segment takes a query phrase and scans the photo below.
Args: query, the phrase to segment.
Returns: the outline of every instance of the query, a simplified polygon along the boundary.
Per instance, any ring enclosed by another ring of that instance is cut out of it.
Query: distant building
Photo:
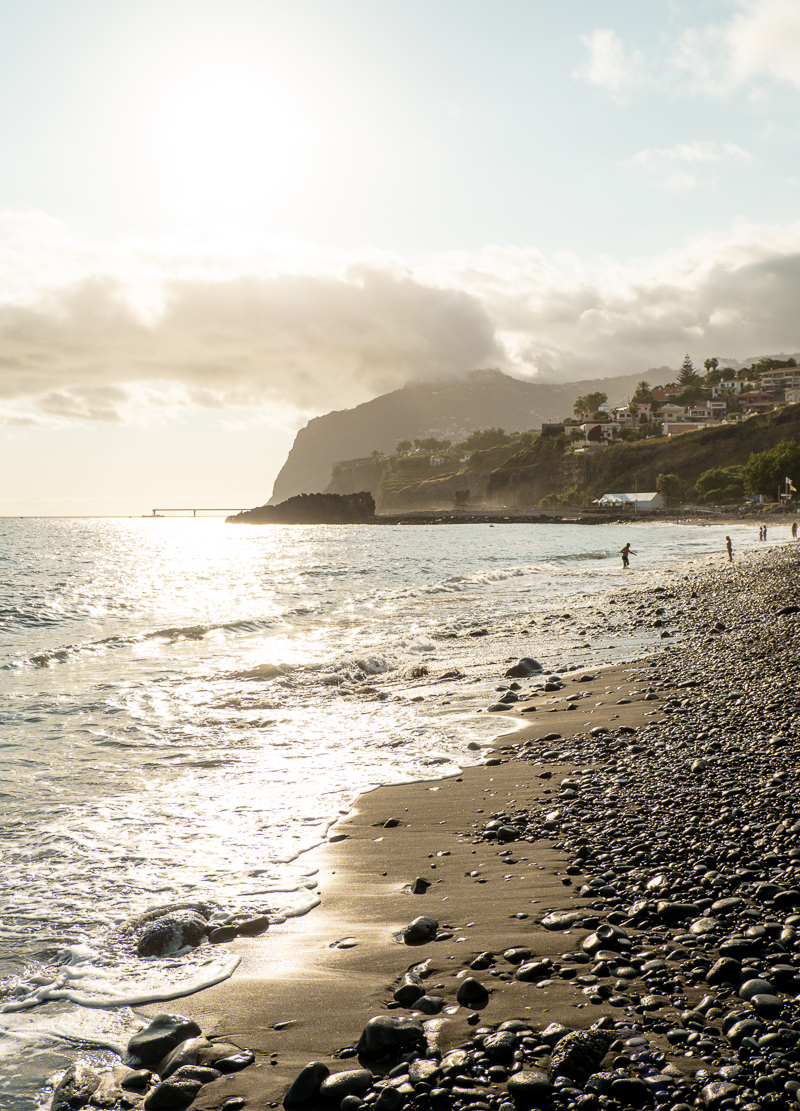
[[[673,423],[668,422],[662,423],[662,431],[665,436],[669,437],[673,437],[705,429],[709,427],[715,427],[719,422],[705,421],[707,422],[697,422],[682,421]]]
[[[569,426],[565,425],[562,423],[543,423],[541,427],[541,435],[544,437],[553,437],[568,431]]]
[[[431,456],[429,460],[430,466],[440,466],[445,463],[445,459],[440,456]]]
[[[609,442],[614,438],[614,433],[619,431],[620,427],[619,423],[613,422],[605,422],[601,423],[587,423],[579,426],[587,442]]]
[[[762,390],[749,390],[740,394],[738,400],[745,413],[753,413],[764,412],[774,408],[775,402],[775,396]]]
[[[744,379],[726,379],[711,387],[711,395],[713,399],[719,398],[724,391],[730,390],[733,394],[738,396],[742,391],[747,389],[751,385]]]
[[[660,409],[664,404],[669,402],[677,396],[681,392],[681,388],[677,386],[661,387],[663,386],[657,386],[651,389],[651,395]]]
[[[761,384],[763,389],[772,392],[800,388],[800,367],[785,367],[764,371],[761,376]]]
[[[659,492],[651,492],[609,493],[596,500],[595,504],[604,507],[619,507],[629,505],[638,510],[652,510],[664,507],[665,503],[663,497]]]

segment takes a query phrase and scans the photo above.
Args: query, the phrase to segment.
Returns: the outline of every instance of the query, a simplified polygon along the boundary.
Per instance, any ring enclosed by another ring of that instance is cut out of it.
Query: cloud
[[[775,82],[800,89],[800,2],[796,0],[734,0],[735,11],[727,20],[686,28],[677,39],[667,40],[647,58],[640,50],[628,48],[620,36],[610,29],[598,28],[580,39],[590,52],[588,60],[573,71],[573,76],[608,92],[620,103],[633,88],[647,86],[664,93],[724,96],[749,85],[753,96],[763,95],[766,83]]]
[[[739,10],[728,21],[685,31],[673,56],[674,66],[690,76],[692,89],[721,95],[764,77],[800,88],[800,4],[795,0],[739,0]]]
[[[689,143],[680,143],[668,148],[645,148],[627,160],[626,165],[643,167],[649,170],[658,170],[665,164],[680,162],[690,163],[715,162],[726,157],[735,157],[748,162],[751,157],[750,153],[734,143],[719,143],[712,141],[694,141]]]
[[[465,290],[438,287],[365,264],[342,277],[308,274],[173,279],[165,266],[159,316],[143,320],[119,279],[106,276],[85,278],[26,303],[0,305],[0,399],[8,403],[34,399],[36,409],[47,418],[116,422],[125,419],[126,410],[142,407],[124,388],[131,383],[177,383],[184,389],[184,402],[206,409],[276,404],[317,412],[355,403],[400,386],[414,377],[433,379],[461,372],[465,366],[504,361],[490,319],[478,300]]]
[[[641,169],[658,176],[658,184],[671,191],[686,192],[698,186],[701,180],[696,174],[678,167],[682,164],[697,165],[714,163],[726,158],[735,158],[748,163],[751,159],[750,153],[735,143],[720,143],[712,141],[695,141],[686,143],[680,143],[668,148],[646,147],[622,163],[626,168]]]
[[[622,41],[613,30],[598,28],[589,34],[581,36],[581,40],[589,51],[589,60],[574,71],[573,76],[608,92],[618,99],[627,91],[642,81],[644,77],[643,67],[644,57],[638,50],[626,51]]]
[[[552,260],[532,249],[498,248],[426,258],[413,273],[396,258],[301,245],[293,255],[286,246],[221,257],[216,250],[155,243],[127,245],[82,244],[72,279],[0,301],[0,422],[9,427],[147,423],[163,425],[184,411],[201,409],[223,421],[268,420],[288,427],[302,423],[311,415],[353,405],[416,379],[437,379],[492,365],[521,377],[564,381],[646,371],[649,366],[677,365],[688,349],[696,360],[722,353],[733,357],[800,349],[800,326],[796,311],[800,288],[800,222],[788,226],[738,225],[728,235],[701,239],[680,251],[622,266],[609,263],[592,269],[570,254]],[[656,159],[676,171],[703,164],[710,148],[687,143]],[[725,156],[724,148],[712,148],[709,157]]]

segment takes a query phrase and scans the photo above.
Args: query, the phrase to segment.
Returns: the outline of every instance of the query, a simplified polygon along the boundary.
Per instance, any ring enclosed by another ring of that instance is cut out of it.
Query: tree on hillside
[[[735,485],[740,488],[740,497],[742,490],[742,480],[741,475],[742,467],[738,465],[724,468],[720,467],[711,468],[702,473],[695,483],[695,487],[699,496],[704,497],[712,491],[725,489]]]
[[[729,504],[741,501],[744,493],[744,488],[741,476],[742,466],[734,465],[726,468],[720,467],[711,468],[700,475],[695,484],[695,489],[697,500],[702,503],[713,504]]]
[[[576,416],[579,416],[585,412],[594,413],[603,405],[607,403],[607,394],[600,391],[596,391],[579,397],[575,400],[573,410]]]
[[[635,391],[631,400],[640,404],[647,404],[654,405],[654,401],[650,385],[647,381],[643,380],[638,383]]]
[[[684,359],[678,377],[678,384],[682,389],[676,400],[680,404],[688,405],[694,403],[703,393],[703,381],[701,377],[696,371],[688,353]]]
[[[737,396],[732,389],[729,388],[722,391],[719,396],[721,400],[724,400],[726,405],[726,414],[733,412],[740,412],[740,404]]]
[[[695,369],[688,352],[684,358],[681,368],[678,375],[678,384],[682,389],[699,384],[701,380]]]
[[[397,454],[405,454],[411,451],[413,446],[411,440],[405,439],[398,442],[395,449]]]
[[[711,386],[715,385],[723,379],[725,375],[725,371],[719,368],[719,361],[716,357],[704,360],[704,366],[706,369],[706,373],[703,378],[706,386]]]
[[[678,475],[674,474],[658,474],[656,482],[656,489],[664,498],[667,505],[680,501],[682,496],[682,482]]]
[[[793,441],[781,441],[772,448],[758,453],[752,453],[742,469],[742,477],[745,489],[750,492],[770,497],[776,497],[785,491],[785,479],[789,478],[795,488],[800,489],[800,443]]]
[[[477,430],[473,432],[457,446],[461,450],[472,451],[484,450],[512,442],[515,437],[510,434],[506,433],[504,429],[498,427]]]
[[[451,441],[446,439],[441,441],[434,437],[428,437],[426,438],[415,438],[413,442],[415,447],[425,451],[446,451],[451,445]]]

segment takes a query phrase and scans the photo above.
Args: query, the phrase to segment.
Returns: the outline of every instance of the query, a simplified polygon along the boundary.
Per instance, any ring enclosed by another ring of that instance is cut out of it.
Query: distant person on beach
[[[726,545],[728,556],[729,562],[733,562],[733,557],[732,542],[730,536],[726,536]]]
[[[764,538],[764,530],[763,526],[759,526],[759,541],[762,541]]]
[[[796,540],[798,533],[798,526],[796,520],[792,525],[791,532],[792,538]]]
[[[767,527],[765,524],[763,527],[763,540],[766,541],[767,539]]]
[[[627,544],[620,551],[622,558],[622,562],[623,568],[628,568],[629,564],[629,555],[637,553],[632,551],[629,543],[625,543]]]

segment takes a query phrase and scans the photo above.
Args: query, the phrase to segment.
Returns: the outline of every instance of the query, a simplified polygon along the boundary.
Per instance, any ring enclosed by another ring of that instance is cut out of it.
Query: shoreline
[[[272,525],[305,527],[317,524],[324,525],[408,526],[416,525],[519,524],[629,525],[633,523],[714,524],[725,526],[757,521],[769,517],[772,526],[776,517],[781,521],[796,514],[781,506],[768,505],[741,510],[737,512],[709,510],[675,511],[663,509],[622,512],[607,512],[585,508],[575,510],[567,516],[568,507],[562,507],[558,510],[521,510],[511,507],[471,511],[446,509],[438,510],[412,510],[394,513],[378,512],[371,518],[349,521],[284,521],[239,515],[225,518],[225,523],[252,526]],[[154,519],[183,519],[162,517]]]
[[[608,1006],[610,994],[594,999],[575,983],[576,968],[558,955],[575,951],[597,923],[614,914],[646,943],[648,925],[629,913],[637,903],[609,895],[588,902],[576,894],[587,870],[574,864],[575,833],[561,825],[536,830],[540,836],[511,842],[514,858],[477,832],[485,815],[512,811],[531,815],[554,802],[561,777],[633,777],[625,787],[625,814],[636,814],[636,825],[647,827],[650,796],[643,790],[651,763],[666,760],[684,769],[698,759],[723,774],[716,727],[691,745],[678,738],[693,721],[693,711],[664,713],[664,679],[670,691],[688,690],[724,707],[730,685],[719,692],[714,666],[731,668],[742,653],[757,660],[769,687],[769,646],[777,626],[776,601],[795,593],[791,580],[799,561],[791,546],[766,551],[746,566],[696,574],[660,593],[689,604],[731,615],[741,608],[739,645],[727,645],[728,629],[721,616],[700,631],[696,614],[682,614],[682,647],[630,664],[603,668],[589,687],[599,695],[575,711],[537,712],[523,729],[497,739],[497,754],[449,779],[378,788],[367,794],[329,831],[328,841],[303,856],[319,868],[321,907],[258,938],[233,943],[243,962],[233,979],[184,999],[176,1009],[197,1020],[207,1036],[235,1042],[256,1052],[255,1066],[205,1086],[192,1106],[201,1111],[216,1111],[233,1097],[255,1106],[279,1106],[290,1083],[308,1061],[320,1058],[335,1073],[356,1066],[352,1051],[366,1022],[376,1013],[414,1015],[393,1003],[392,992],[408,968],[430,958],[432,983],[442,984],[445,1011],[428,1021],[430,1037],[442,1052],[469,1042],[475,1032],[473,1013],[483,1028],[517,1017],[539,1029],[554,1021],[583,1030],[605,1015],[611,1022],[648,1023],[656,1015],[658,1050],[684,1080],[672,1079],[677,1091],[699,1083],[694,1074],[706,1057],[676,1055],[663,1029],[710,988],[704,977],[692,993],[689,976],[652,1010],[631,998]],[[487,1006],[478,1013],[456,1004],[455,993],[476,955],[493,952],[489,973],[475,972],[492,989]],[[558,971],[537,983],[520,983],[500,953],[523,945]],[[419,914],[435,915],[447,937],[411,950],[393,937]],[[582,927],[552,932],[540,926],[547,910],[583,909]],[[760,611],[772,606],[762,636],[748,636],[754,597]],[[425,895],[410,895],[402,889],[418,876],[436,877]],[[655,933],[681,934],[687,923],[663,924],[651,908],[638,913],[656,916]],[[780,631],[793,653],[797,640],[794,616],[787,616]],[[690,666],[707,668],[701,679],[683,679],[689,657]],[[748,902],[726,913],[755,914],[759,905]],[[546,733],[561,733],[561,741],[536,746]],[[150,1018],[165,1008],[153,1005],[136,1012]],[[691,904],[699,918],[714,902]],[[592,739],[591,727],[612,731]],[[583,833],[597,830],[596,817]],[[646,827],[636,835],[646,843]]]
[[[497,946],[496,922],[472,902],[487,884],[504,885],[502,917],[508,917],[501,948],[534,944],[537,952],[560,952],[565,939],[531,924],[572,894],[561,879],[569,862],[552,840],[536,843],[536,855],[516,879],[536,883],[536,893],[518,894],[520,884],[503,882],[505,863],[495,848],[482,852],[473,847],[470,826],[475,811],[488,812],[488,797],[504,803],[512,795],[543,801],[553,797],[550,781],[501,754],[507,749],[523,750],[538,737],[561,730],[565,742],[585,713],[565,710],[515,716],[517,728],[484,748],[485,760],[453,776],[378,787],[359,796],[352,808],[329,828],[327,841],[300,855],[318,871],[322,904],[254,940],[238,940],[231,946],[243,960],[231,979],[175,1002],[175,1009],[198,1023],[206,1036],[242,1044],[256,1053],[256,1066],[207,1088],[192,1106],[215,1111],[233,1096],[279,1104],[295,1075],[310,1059],[325,1059],[334,1071],[330,1055],[357,1042],[362,1027],[373,1015],[392,1006],[392,990],[408,968],[431,956],[449,983],[448,1005],[454,1004],[462,954],[468,945],[470,957]],[[596,669],[598,683],[590,684],[604,708],[588,710],[593,726],[615,717],[627,728],[651,703],[634,704],[615,715],[617,687],[630,688],[630,672],[650,668],[642,661]],[[415,916],[431,914],[463,930],[430,946],[408,948],[395,938]],[[469,1034],[468,1010],[460,1007],[458,1016],[440,1015],[439,1045],[448,1050]],[[432,889],[418,897],[403,890],[418,876],[434,876]],[[508,1008],[496,990],[487,1010],[487,1022]],[[554,777],[574,771],[574,760],[548,765]],[[149,1020],[165,1010],[160,1003],[135,1010]],[[549,1005],[555,1015],[575,1007],[560,997]],[[482,875],[465,878],[463,870],[475,871],[476,857]],[[339,950],[335,945],[344,938],[358,943]],[[384,830],[382,824],[399,817],[399,824]],[[577,685],[581,672],[566,678]]]

